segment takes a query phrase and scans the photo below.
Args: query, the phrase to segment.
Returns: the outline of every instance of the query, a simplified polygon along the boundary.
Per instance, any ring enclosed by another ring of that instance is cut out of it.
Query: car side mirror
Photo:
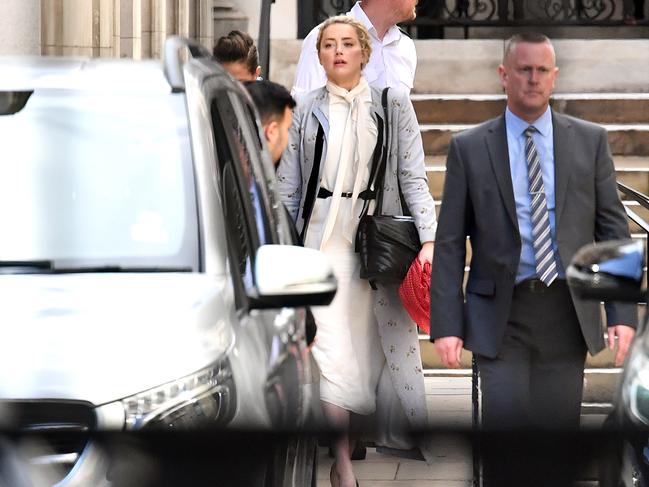
[[[573,292],[582,299],[588,299],[627,302],[636,302],[644,300],[646,291],[642,289],[642,280],[645,254],[643,242],[634,240],[616,240],[585,246],[577,252],[566,272],[568,282]]]
[[[332,301],[337,289],[337,282],[334,276],[332,268],[326,256],[318,250],[303,247],[286,245],[263,245],[257,250],[255,263],[256,295],[251,297],[251,308],[276,308],[289,306],[326,305]]]

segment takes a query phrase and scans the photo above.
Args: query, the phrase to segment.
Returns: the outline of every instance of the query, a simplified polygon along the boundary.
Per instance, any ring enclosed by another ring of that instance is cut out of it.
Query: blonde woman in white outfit
[[[397,90],[390,90],[388,136],[383,133],[384,113],[381,103],[381,90],[369,86],[361,74],[371,52],[369,36],[362,24],[347,16],[332,17],[323,23],[317,40],[318,56],[327,76],[326,86],[308,94],[298,102],[289,138],[289,148],[283,155],[277,174],[280,193],[307,246],[320,249],[329,255],[338,281],[338,292],[331,306],[312,308],[319,329],[312,352],[321,370],[320,388],[324,414],[331,425],[341,431],[349,431],[351,414],[368,415],[377,410],[377,391],[381,382],[386,382],[399,399],[401,417],[407,417],[412,426],[425,426],[426,414],[421,365],[416,329],[399,303],[396,286],[372,290],[367,281],[359,279],[359,259],[354,248],[355,235],[364,200],[373,196],[366,191],[373,158],[383,150],[388,150],[383,206],[386,213],[402,214],[397,184],[397,178],[410,212],[414,217],[423,244],[419,259],[431,261],[436,223],[433,201],[427,186],[420,133],[408,95]],[[335,457],[330,479],[333,486],[354,487],[356,482],[350,458],[355,440],[346,434],[335,441],[333,446]]]
[[[360,22],[367,29],[372,49],[371,55],[362,73],[370,85],[382,88],[387,86],[409,92],[413,88],[417,61],[417,55],[414,42],[395,24],[415,20],[417,0],[364,0],[356,2],[347,15]],[[306,93],[312,90],[324,86],[327,80],[326,74],[319,61],[316,45],[321,25],[313,28],[304,39],[296,70],[294,83],[291,93],[296,96]]]

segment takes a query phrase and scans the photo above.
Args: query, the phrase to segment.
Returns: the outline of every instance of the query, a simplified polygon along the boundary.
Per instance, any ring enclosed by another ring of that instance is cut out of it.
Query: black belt
[[[515,285],[515,290],[522,291],[530,293],[538,294],[546,292],[549,288],[544,282],[537,278],[525,280]],[[556,284],[560,285],[565,282],[564,280],[556,279],[551,283],[551,287]]]
[[[365,200],[375,199],[375,192],[367,189],[359,193],[358,198]],[[333,196],[333,192],[321,186],[318,192],[317,198],[325,199]],[[347,198],[351,198],[353,194],[352,192],[342,192],[340,197]]]

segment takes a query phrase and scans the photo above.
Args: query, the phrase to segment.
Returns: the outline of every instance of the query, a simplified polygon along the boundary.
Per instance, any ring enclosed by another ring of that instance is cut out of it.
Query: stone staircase
[[[552,103],[553,108],[561,112],[598,123],[607,128],[618,180],[645,194],[649,194],[649,93],[603,93],[581,94],[555,94]],[[420,123],[426,155],[426,165],[430,189],[438,208],[442,199],[446,154],[449,142],[453,134],[502,113],[506,104],[504,95],[412,94],[412,99]],[[594,357],[588,356],[584,404],[599,412],[611,401],[619,375],[619,369],[614,368],[612,355],[608,350]],[[420,339],[424,369],[428,375],[470,374],[471,354],[465,351],[463,355],[463,370],[450,372],[443,368],[427,336],[421,334]],[[645,220],[649,220],[649,212],[633,202],[623,201]],[[646,234],[636,225],[630,222],[630,231],[635,238],[646,239]]]

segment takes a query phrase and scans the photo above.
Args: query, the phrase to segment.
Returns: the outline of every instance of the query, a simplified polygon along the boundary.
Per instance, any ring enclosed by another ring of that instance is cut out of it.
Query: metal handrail
[[[648,234],[649,234],[649,224],[636,213],[632,210],[629,208],[625,206],[625,210],[628,218],[638,225],[643,230]]]
[[[618,181],[617,184],[618,190],[634,201],[641,205],[645,209],[649,210],[649,197],[630,187]],[[626,205],[624,207],[628,218],[635,223],[647,234],[648,240],[647,244],[645,247],[645,263],[649,265],[649,224],[635,212]]]
[[[646,209],[649,210],[649,197],[620,182],[617,182],[618,189],[627,196],[638,203]]]

